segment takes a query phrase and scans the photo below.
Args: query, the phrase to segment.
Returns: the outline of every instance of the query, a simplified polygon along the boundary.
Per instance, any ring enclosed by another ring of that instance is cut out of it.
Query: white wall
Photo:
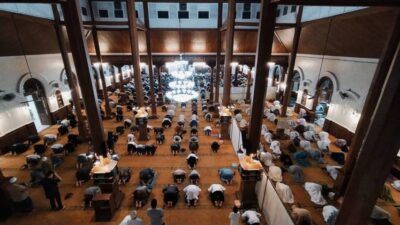
[[[328,119],[344,127],[353,132],[355,131],[365,99],[369,89],[379,59],[341,57],[325,56],[323,60],[321,55],[313,55],[299,54],[296,59],[295,70],[297,70],[301,73],[302,77],[299,94],[296,102],[300,104],[302,95],[304,89],[308,90],[309,96],[313,96],[319,79],[326,76],[332,79],[334,83],[334,90],[331,102],[327,116]],[[349,88],[359,94],[360,98],[354,97],[342,99],[338,93],[339,90],[348,90]],[[305,107],[312,108],[313,99],[308,99]],[[310,84],[304,87],[304,80],[309,80]]]
[[[22,75],[29,73],[27,64],[23,56],[11,56],[7,57],[0,57],[0,90],[2,90],[17,93],[20,96],[11,102],[0,102],[0,137],[20,127],[32,122],[28,108],[19,102],[24,101],[23,92],[23,81],[19,87],[18,82]],[[53,112],[59,109],[54,93],[57,89],[50,86],[49,83],[58,83],[64,101],[64,105],[68,105],[71,97],[68,85],[64,82],[60,80],[60,74],[64,67],[61,54],[44,54],[42,55],[31,55],[27,56],[27,60],[32,73],[32,76],[40,81],[44,86],[49,105],[50,111]],[[30,78],[27,75],[23,80]],[[21,91],[20,95],[16,92]]]

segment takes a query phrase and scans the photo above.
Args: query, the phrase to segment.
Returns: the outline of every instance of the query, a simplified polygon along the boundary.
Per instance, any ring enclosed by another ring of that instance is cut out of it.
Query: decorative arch
[[[302,68],[298,66],[295,66],[294,71],[297,71],[300,75],[300,76],[301,79],[299,80],[304,81],[305,77],[304,72]]]
[[[317,86],[318,87],[320,81],[325,77],[330,79],[333,83],[333,90],[335,91],[339,91],[340,89],[339,81],[338,80],[337,76],[333,73],[329,71],[325,71],[327,72],[322,73],[318,81]]]
[[[38,79],[36,80],[40,81],[43,86],[45,93],[46,96],[49,96],[50,93],[49,93],[47,85],[49,84],[49,81],[44,77],[40,75],[35,74],[25,73],[18,79],[16,87],[16,92],[20,94],[23,94],[24,92],[24,83],[31,78]]]

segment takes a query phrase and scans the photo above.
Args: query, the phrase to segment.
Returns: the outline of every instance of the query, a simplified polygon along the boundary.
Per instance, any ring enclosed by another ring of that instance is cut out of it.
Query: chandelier
[[[188,80],[175,80],[177,81],[173,81],[169,83],[169,87],[174,90],[177,89],[193,89],[195,85],[196,84],[192,81]]]
[[[188,79],[193,76],[194,72],[193,66],[188,66],[188,61],[182,60],[182,55],[179,60],[172,62],[166,63],[166,67],[168,71],[175,79],[175,80],[169,83],[170,91],[166,91],[166,97],[174,101],[181,102],[186,102],[199,97],[198,92],[194,90],[196,84],[192,80]]]
[[[170,99],[174,100],[178,102],[185,102],[198,98],[199,95],[198,92],[190,89],[174,89],[176,90],[168,91],[166,93],[166,97]]]

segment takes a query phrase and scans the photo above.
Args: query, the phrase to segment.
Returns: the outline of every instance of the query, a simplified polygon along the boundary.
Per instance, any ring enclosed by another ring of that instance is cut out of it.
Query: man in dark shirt
[[[54,210],[60,210],[64,208],[63,204],[62,203],[60,194],[58,186],[58,184],[61,180],[61,179],[58,175],[51,171],[49,171],[41,182],[42,185],[45,193],[46,198],[49,199],[51,207]],[[56,205],[57,202],[57,207]]]

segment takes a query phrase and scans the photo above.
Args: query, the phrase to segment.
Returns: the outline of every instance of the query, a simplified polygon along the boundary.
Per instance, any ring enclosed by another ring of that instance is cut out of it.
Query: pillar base
[[[160,117],[157,115],[153,115],[149,116],[149,119],[158,119]]]
[[[141,141],[148,141],[147,123],[148,118],[146,117],[138,117],[140,118],[136,118],[136,124],[138,125],[139,131],[139,136],[138,140]]]
[[[229,130],[231,123],[231,116],[220,116],[220,128],[221,138],[225,140],[229,140],[230,138],[230,134]]]
[[[258,203],[257,196],[255,192],[255,188],[258,181],[260,180],[261,176],[261,171],[246,171],[239,167],[239,171],[241,178],[240,186],[238,192],[236,192],[237,197],[241,202],[242,207],[245,209],[257,208],[258,207]]]

